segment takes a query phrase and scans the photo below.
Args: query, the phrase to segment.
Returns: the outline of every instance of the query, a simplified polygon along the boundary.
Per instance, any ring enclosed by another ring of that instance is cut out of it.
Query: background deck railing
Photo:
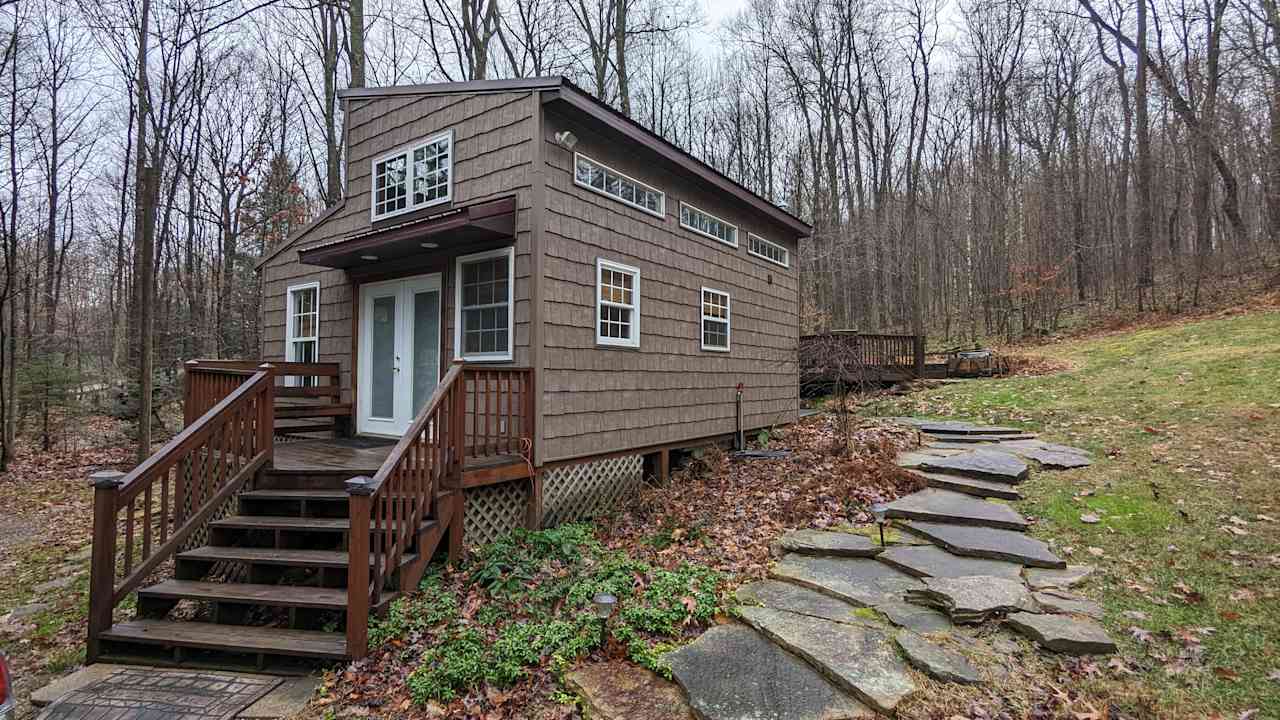
[[[275,432],[282,437],[320,432],[343,434],[350,428],[351,406],[341,402],[340,367],[338,363],[272,362],[275,379],[275,402],[273,414],[276,421]],[[188,424],[233,389],[241,378],[257,370],[258,364],[252,361],[197,359],[184,364],[184,415]]]
[[[461,495],[453,494],[449,509],[435,507],[441,489],[459,489],[466,458],[529,452],[532,434],[532,371],[526,368],[475,368],[456,363],[449,370],[417,417],[372,478],[358,477],[348,482],[350,525],[347,620],[347,652],[356,659],[368,652],[368,615],[379,604],[389,579],[399,569],[401,590],[416,587],[430,558],[422,557],[409,569],[401,563],[415,539],[422,543],[423,523],[430,518],[438,521],[430,531],[440,533],[447,522],[451,554],[461,549]],[[356,559],[370,557],[367,564]]]
[[[830,392],[834,386],[857,387],[924,377],[926,373],[925,335],[865,333],[849,330],[835,330],[823,333],[801,336],[799,340],[799,354],[802,391],[814,394]]]
[[[93,536],[89,599],[88,658],[91,663],[98,657],[99,636],[112,626],[114,609],[153,572],[176,553],[193,534],[206,528],[209,521],[271,459],[273,443],[273,373],[268,364],[251,373],[207,373],[194,383],[195,407],[209,405],[159,450],[128,473],[97,473],[94,477]],[[234,380],[239,382],[222,395]]]

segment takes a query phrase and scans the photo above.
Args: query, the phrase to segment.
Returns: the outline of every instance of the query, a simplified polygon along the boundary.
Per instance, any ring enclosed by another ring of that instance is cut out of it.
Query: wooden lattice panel
[[[468,489],[465,497],[464,534],[466,545],[473,547],[491,542],[509,533],[516,528],[524,526],[527,510],[529,481],[525,480],[515,481]]]
[[[551,527],[562,523],[591,518],[614,509],[637,492],[643,483],[643,456],[629,455],[581,463],[547,470],[543,477],[544,509],[544,526]]]

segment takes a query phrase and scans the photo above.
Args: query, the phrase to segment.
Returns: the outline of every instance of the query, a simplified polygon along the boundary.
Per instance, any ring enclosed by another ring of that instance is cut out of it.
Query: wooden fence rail
[[[270,365],[263,365],[250,374],[217,376],[208,374],[195,381],[196,407],[210,405],[160,449],[126,475],[97,473],[94,478],[94,508],[87,653],[90,663],[99,657],[99,636],[111,627],[114,608],[147,579],[162,563],[171,558],[194,533],[205,528],[214,515],[272,458],[274,374]],[[229,377],[240,382],[219,398],[218,393],[230,387]]]

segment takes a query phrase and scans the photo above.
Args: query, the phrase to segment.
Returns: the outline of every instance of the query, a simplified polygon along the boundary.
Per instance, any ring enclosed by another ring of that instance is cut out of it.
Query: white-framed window
[[[455,267],[456,305],[455,324],[455,357],[470,361],[510,361],[513,356],[513,336],[514,248],[509,246],[501,249],[457,257]]]
[[[371,218],[375,220],[446,202],[451,199],[453,130],[449,130],[372,160],[372,181]]]
[[[731,320],[729,293],[705,287],[701,287],[701,349],[709,351],[728,352],[730,348]]]
[[[785,247],[762,238],[752,233],[748,233],[748,253],[784,267],[789,267],[789,252]]]
[[[640,271],[636,268],[600,258],[597,261],[596,324],[596,344],[627,347],[640,347]]]
[[[286,294],[286,323],[285,360],[289,362],[314,363],[318,361],[319,294],[320,286],[317,281],[288,287]],[[294,376],[287,376],[287,383],[291,385],[313,385],[316,378],[305,378]]]
[[[665,194],[655,188],[616,171],[580,153],[575,153],[574,183],[577,185],[607,196],[659,217],[665,217]]]
[[[680,225],[685,228],[714,239],[734,247],[738,246],[738,227],[686,203],[680,202]]]

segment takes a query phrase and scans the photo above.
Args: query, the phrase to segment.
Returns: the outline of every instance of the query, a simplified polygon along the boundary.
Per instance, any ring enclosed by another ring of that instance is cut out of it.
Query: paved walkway
[[[920,477],[927,487],[887,505],[896,540],[885,547],[859,534],[810,530],[795,531],[778,540],[782,556],[767,579],[740,588],[738,614],[744,623],[718,626],[667,657],[697,716],[711,720],[827,720],[894,714],[898,705],[918,690],[909,666],[942,682],[979,683],[994,680],[962,650],[974,642],[973,627],[998,622],[1001,631],[1023,635],[1047,651],[1083,655],[1115,652],[1115,646],[1096,620],[1102,608],[1067,589],[1089,577],[1092,567],[1067,565],[1045,543],[1026,534],[1027,520],[1002,501],[1019,499],[1018,485],[1030,475],[1029,460],[1045,470],[1087,466],[1091,460],[1083,450],[1043,442],[1021,429],[897,417],[921,431],[922,447],[901,456],[898,464]]]

